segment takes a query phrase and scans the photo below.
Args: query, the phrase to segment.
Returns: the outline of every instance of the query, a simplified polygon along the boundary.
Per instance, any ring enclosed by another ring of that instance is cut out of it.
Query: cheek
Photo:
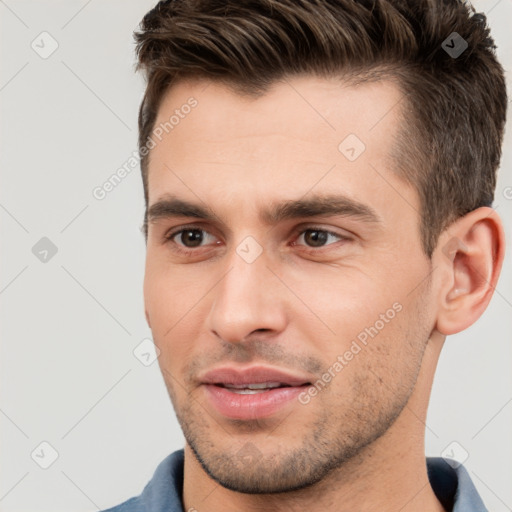
[[[411,336],[409,312],[403,309],[395,317],[382,327],[380,323],[360,331],[364,336],[354,336],[338,340],[337,351],[331,351],[326,363],[335,375],[325,396],[326,401],[346,422],[350,418],[357,423],[361,420],[373,421],[366,417],[369,409],[373,416],[385,418],[386,414],[405,403],[413,390],[418,376],[425,344],[425,338],[416,333],[414,340]],[[336,367],[332,366],[336,362],[340,364]]]
[[[191,348],[190,340],[197,339],[197,335],[200,325],[196,320],[201,307],[201,300],[206,292],[199,283],[192,280],[180,278],[177,272],[169,269],[163,270],[147,266],[144,282],[144,298],[145,308],[148,315],[154,342],[160,351],[159,364],[165,368],[175,367],[177,362],[183,362]]]
[[[311,311],[305,311],[302,302],[295,301],[295,313],[290,316],[302,338],[311,341],[310,350],[321,351],[326,371],[336,375],[336,384],[343,387],[360,379],[369,379],[378,383],[383,381],[392,382],[407,387],[417,370],[428,335],[428,324],[422,312],[425,307],[417,296],[409,294],[411,287],[406,278],[387,280],[382,272],[380,281],[374,274],[370,275],[354,268],[334,268],[326,273],[305,273],[303,279],[298,281],[294,290]]]
[[[293,301],[295,314],[291,316],[297,319],[304,318],[316,330],[320,329],[336,339],[348,340],[354,338],[367,328],[371,328],[377,321],[380,328],[382,314],[386,324],[397,315],[393,306],[401,294],[391,286],[359,268],[340,266],[323,268],[319,266],[307,272],[303,271],[300,275],[290,276],[287,281],[294,284],[291,286],[299,300]]]
[[[144,280],[144,299],[145,307],[151,317],[152,328],[160,332],[163,328],[167,330],[190,310],[195,302],[198,302],[201,295],[204,291],[200,278],[197,273],[191,273],[169,263],[165,257],[165,251],[156,250],[148,248]]]

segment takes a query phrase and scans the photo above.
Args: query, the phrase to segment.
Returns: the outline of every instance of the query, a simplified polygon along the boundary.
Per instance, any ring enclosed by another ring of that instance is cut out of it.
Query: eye
[[[214,235],[197,226],[190,226],[188,227],[175,229],[164,237],[165,241],[171,243],[173,250],[179,253],[188,254],[195,253],[197,249],[203,248],[209,245],[217,245],[221,243]],[[291,245],[296,246],[301,245],[308,249],[322,248],[327,246],[334,245],[336,241],[350,240],[349,238],[338,233],[317,227],[310,227],[302,230],[297,234],[299,235]]]
[[[299,236],[296,240],[303,240],[306,242],[306,246],[314,248],[317,247],[322,247],[328,245],[332,245],[332,243],[326,243],[331,239],[335,238],[334,243],[336,240],[348,240],[348,238],[340,234],[327,230],[315,227],[312,227],[301,231]],[[293,243],[297,246],[297,241]]]
[[[203,242],[212,242],[216,238],[206,231],[198,227],[189,227],[182,229],[176,230],[168,234],[165,238],[179,247],[183,247],[183,249],[177,249],[180,250],[193,249],[204,245]]]

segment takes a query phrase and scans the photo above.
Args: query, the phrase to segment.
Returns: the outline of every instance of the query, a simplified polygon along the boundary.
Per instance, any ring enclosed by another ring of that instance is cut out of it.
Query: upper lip
[[[245,368],[227,367],[213,369],[205,373],[199,380],[204,384],[226,384],[231,385],[258,384],[276,382],[290,386],[299,386],[310,383],[310,378],[299,375],[295,375],[279,369],[263,366],[254,366]]]

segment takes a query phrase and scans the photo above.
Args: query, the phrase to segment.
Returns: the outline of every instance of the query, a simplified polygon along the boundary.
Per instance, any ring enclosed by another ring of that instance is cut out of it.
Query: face
[[[149,214],[146,270],[144,288],[146,313],[159,354],[160,367],[186,441],[206,473],[226,488],[241,492],[268,493],[302,488],[316,482],[374,445],[393,425],[414,390],[426,343],[434,326],[432,295],[429,285],[430,262],[420,248],[418,193],[394,176],[390,150],[400,122],[398,89],[386,82],[349,86],[339,81],[302,76],[279,84],[257,99],[241,96],[222,85],[202,81],[181,83],[171,88],[160,108],[156,128],[176,114],[180,119],[165,131],[151,153],[149,168]]]

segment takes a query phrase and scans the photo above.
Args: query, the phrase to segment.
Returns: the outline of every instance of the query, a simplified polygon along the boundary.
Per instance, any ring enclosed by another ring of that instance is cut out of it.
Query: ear
[[[438,274],[440,281],[438,300],[438,314],[436,327],[439,332],[445,335],[455,334],[471,326],[485,311],[495,289],[504,258],[505,246],[505,238],[501,219],[493,209],[488,207],[480,207],[454,222],[440,235],[439,242],[433,255],[433,266],[438,268]]]

